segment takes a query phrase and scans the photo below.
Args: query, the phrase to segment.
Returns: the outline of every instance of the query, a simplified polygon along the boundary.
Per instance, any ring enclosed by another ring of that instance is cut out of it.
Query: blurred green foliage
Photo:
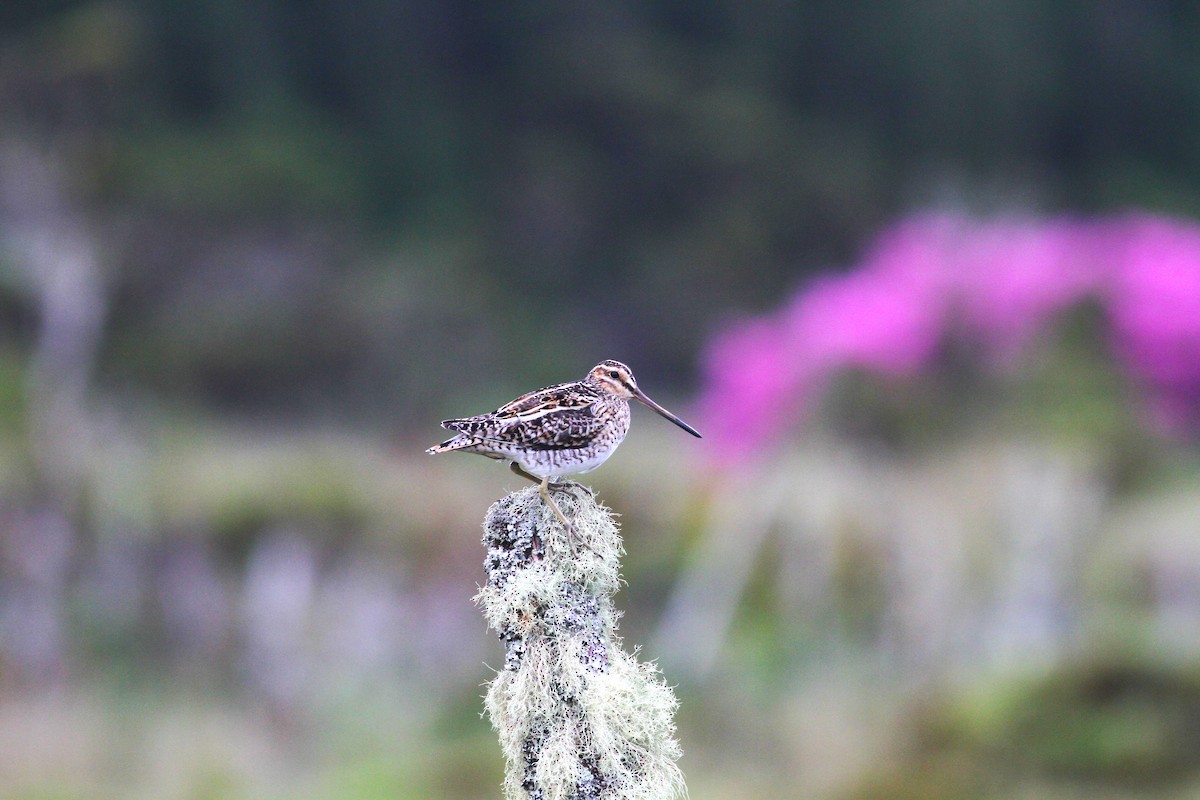
[[[1100,790],[1110,797],[1186,796],[1196,785],[1200,764],[1197,760],[1197,721],[1200,717],[1200,686],[1193,668],[1137,659],[1095,657],[1063,664],[1050,671],[978,681],[956,695],[952,693],[919,712],[920,755],[912,760],[926,767],[873,778],[873,787],[852,797],[1006,797],[1020,787],[1039,783],[1056,796],[1073,797]]]
[[[301,2],[12,1],[0,16],[0,44],[10,57],[0,74],[3,91],[42,130],[72,137],[75,168],[92,210],[121,225],[113,247],[115,310],[106,364],[168,394],[181,387],[211,401],[300,405],[350,376],[357,404],[377,413],[401,401],[429,414],[487,364],[493,379],[520,363],[549,378],[602,356],[620,355],[679,385],[715,319],[766,305],[812,270],[850,261],[866,235],[900,211],[926,203],[1088,209],[1131,205],[1184,213],[1200,211],[1200,153],[1176,132],[1200,121],[1196,48],[1200,17],[1188,3],[1046,3],[1041,0],[937,6],[906,0],[851,7],[831,2],[520,4],[308,0]],[[262,267],[247,248],[284,250],[286,291],[258,304],[254,317],[211,330],[214,348],[202,353],[158,333],[155,307],[184,308],[201,320],[224,296],[199,289],[220,278],[221,264],[243,278]],[[239,346],[276,326],[289,328],[291,337],[259,340],[275,362],[304,352],[304,368],[284,372],[284,381],[254,381],[262,362],[239,360]],[[375,337],[382,330],[411,355],[435,351],[464,370],[429,363],[420,381],[393,366],[396,355]],[[359,307],[379,306],[377,275],[410,274],[412,295],[393,295],[369,327],[351,324]],[[213,225],[241,236],[214,253]],[[290,322],[315,311],[321,324],[299,329]],[[450,257],[425,257],[431,244]],[[159,341],[144,351],[129,342]]]

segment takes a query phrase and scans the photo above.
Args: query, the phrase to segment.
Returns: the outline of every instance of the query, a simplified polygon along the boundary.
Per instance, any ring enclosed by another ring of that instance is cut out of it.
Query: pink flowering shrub
[[[712,338],[704,358],[705,385],[699,411],[703,428],[722,458],[739,458],[759,450],[773,430],[803,421],[831,377],[849,368],[890,378],[915,378],[937,367],[942,350],[953,336],[979,355],[984,369],[1012,365],[1067,311],[1089,301],[1101,308],[1108,350],[1140,393],[1150,420],[1162,431],[1177,435],[1200,434],[1200,226],[1185,221],[1142,215],[1086,220],[1067,218],[978,221],[952,216],[924,216],[907,220],[880,234],[856,268],[809,282],[778,311],[730,325]]]

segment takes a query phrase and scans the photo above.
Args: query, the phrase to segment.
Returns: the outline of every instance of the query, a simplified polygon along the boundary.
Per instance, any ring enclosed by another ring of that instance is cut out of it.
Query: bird
[[[640,389],[630,368],[619,361],[605,359],[591,369],[582,380],[549,386],[524,394],[488,414],[441,421],[442,427],[456,432],[454,436],[426,450],[430,454],[459,451],[508,462],[515,473],[540,485],[540,495],[573,538],[574,529],[550,494],[549,486],[565,476],[590,472],[606,461],[625,438],[630,426],[630,400],[634,398],[697,438],[702,438],[700,432],[653,400]]]

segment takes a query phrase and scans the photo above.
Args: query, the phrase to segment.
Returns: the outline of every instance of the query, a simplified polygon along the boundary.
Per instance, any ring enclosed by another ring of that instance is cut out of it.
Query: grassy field
[[[646,423],[590,483],[620,516],[627,547],[622,635],[660,665],[682,700],[678,721],[691,797],[952,798],[1048,797],[1183,798],[1200,786],[1198,674],[1200,470],[1192,452],[1161,443],[1135,477],[1122,476],[1112,452],[1094,443],[977,433],[905,450],[864,445],[815,429],[772,459],[732,472],[706,466],[666,431]],[[504,658],[470,601],[483,575],[479,524],[489,503],[521,483],[484,459],[425,459],[416,443],[382,449],[350,435],[261,435],[209,426],[205,431],[173,432],[105,467],[95,540],[19,561],[9,545],[4,682],[0,703],[0,787],[13,798],[480,798],[497,796],[503,764],[482,712],[482,685]],[[30,515],[22,525],[46,537],[46,519]]]

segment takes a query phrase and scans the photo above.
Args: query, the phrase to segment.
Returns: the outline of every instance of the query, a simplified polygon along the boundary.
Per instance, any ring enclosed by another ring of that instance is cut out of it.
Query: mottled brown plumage
[[[489,414],[443,421],[441,426],[457,432],[455,436],[427,450],[431,454],[458,450],[512,462],[513,471],[541,484],[543,497],[566,526],[571,527],[547,492],[550,481],[568,475],[591,471],[603,463],[623,440],[628,431],[630,420],[629,399],[637,399],[698,438],[700,433],[652,400],[639,389],[630,369],[618,361],[606,360],[595,366],[583,380],[551,386],[522,395]]]

